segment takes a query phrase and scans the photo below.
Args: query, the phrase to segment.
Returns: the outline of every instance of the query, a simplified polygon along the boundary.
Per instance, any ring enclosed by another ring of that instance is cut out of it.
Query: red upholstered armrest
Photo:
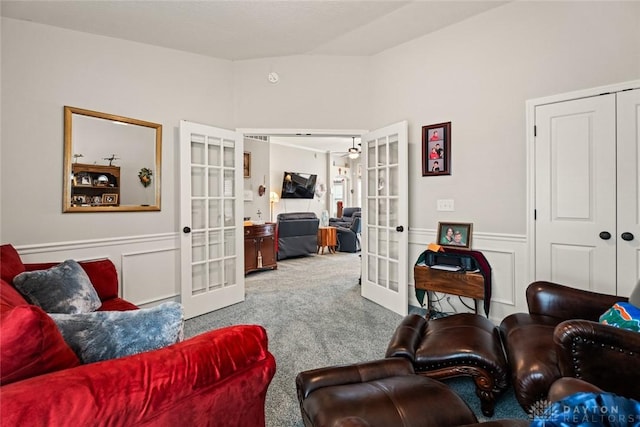
[[[337,366],[315,369],[299,373],[296,378],[296,383],[299,402],[301,402],[309,396],[315,390],[336,385],[351,384],[371,381],[392,376],[413,375],[414,371],[411,362],[403,358],[390,358],[348,365]]]
[[[627,301],[627,298],[616,296],[597,293],[574,288],[550,282],[538,281],[529,285],[526,292],[529,313],[554,317],[561,320],[578,319],[592,320],[597,321],[602,314],[616,302],[623,301]]]
[[[225,424],[225,420],[248,419],[258,418],[253,425],[260,425],[258,413],[264,418],[264,398],[269,383],[275,372],[275,360],[267,348],[267,338],[265,330],[261,326],[243,325],[214,330],[163,349],[117,359],[82,366],[36,377],[0,387],[1,426],[45,426],[74,424],[83,426],[114,425],[126,426],[157,425],[212,425],[218,422],[222,425],[239,425],[236,420]]]

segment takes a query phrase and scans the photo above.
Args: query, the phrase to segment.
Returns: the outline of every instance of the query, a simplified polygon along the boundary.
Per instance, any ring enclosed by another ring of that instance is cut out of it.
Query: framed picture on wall
[[[422,176],[450,175],[451,155],[451,122],[441,123],[422,127]]]
[[[472,233],[473,223],[468,223],[438,222],[438,228],[437,243],[440,245],[454,247],[464,249],[470,249],[471,247]]]
[[[243,174],[244,178],[250,178],[251,174],[251,153],[249,152],[244,152],[243,157]]]

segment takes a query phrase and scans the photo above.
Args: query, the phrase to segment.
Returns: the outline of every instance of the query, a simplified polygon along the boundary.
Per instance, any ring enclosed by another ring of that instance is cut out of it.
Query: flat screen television
[[[282,199],[313,199],[315,190],[317,175],[294,172],[284,172],[281,196]]]

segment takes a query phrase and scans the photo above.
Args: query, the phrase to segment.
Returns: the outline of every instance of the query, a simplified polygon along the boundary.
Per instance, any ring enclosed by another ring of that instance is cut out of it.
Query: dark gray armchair
[[[314,212],[296,212],[294,213],[282,213],[277,216],[278,260],[292,257],[309,255],[317,252],[317,236],[319,224],[319,220]]]
[[[361,231],[361,212],[357,212],[353,214],[353,219],[349,227],[337,227],[338,251],[354,253],[360,250],[360,244],[359,235]]]
[[[338,227],[344,227],[349,228],[352,222],[354,214],[362,212],[360,207],[347,207],[343,209],[342,217],[338,218],[333,217],[329,219],[329,226]]]

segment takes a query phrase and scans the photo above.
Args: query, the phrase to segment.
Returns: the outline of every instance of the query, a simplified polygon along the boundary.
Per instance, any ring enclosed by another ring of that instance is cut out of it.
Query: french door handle
[[[191,232],[191,228],[187,226],[186,225],[183,229],[183,233],[187,234]]]
[[[621,238],[626,241],[631,241],[634,239],[634,235],[632,233],[628,232],[625,232],[621,234]]]
[[[405,231],[404,230],[404,227],[401,225],[396,227],[396,231],[401,232]]]

